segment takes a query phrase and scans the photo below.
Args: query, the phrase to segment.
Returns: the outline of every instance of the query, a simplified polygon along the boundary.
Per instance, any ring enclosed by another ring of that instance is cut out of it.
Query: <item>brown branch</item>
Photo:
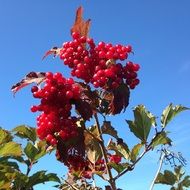
[[[96,123],[97,128],[100,138],[101,141],[99,142],[102,152],[103,156],[105,160],[106,169],[108,173],[109,178],[108,182],[109,182],[112,188],[112,190],[116,190],[116,188],[115,179],[113,178],[110,166],[108,165],[109,161],[107,156],[107,152],[106,148],[104,144],[104,138],[103,140],[101,129],[98,118],[97,113],[94,114],[95,121],[95,125]]]

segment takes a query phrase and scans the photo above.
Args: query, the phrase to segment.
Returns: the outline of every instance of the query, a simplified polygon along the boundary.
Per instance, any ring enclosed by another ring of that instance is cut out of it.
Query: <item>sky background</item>
[[[130,147],[137,142],[133,135],[129,131],[123,119],[132,119],[132,108],[139,104],[143,104],[158,117],[161,115],[162,111],[169,103],[180,104],[190,107],[190,87],[189,89],[190,73],[190,0],[117,0],[119,1],[109,0],[72,0],[68,1],[58,0],[54,1],[46,0],[35,0],[31,1],[23,0],[0,0],[0,80],[1,84],[0,103],[0,126],[9,129],[21,124],[27,124],[34,127],[36,115],[30,112],[30,106],[37,102],[32,97],[29,87],[17,93],[15,99],[11,91],[11,86],[16,83],[31,71],[58,71],[63,72],[65,76],[69,76],[68,71],[63,65],[60,60],[49,57],[42,62],[42,55],[49,49],[54,46],[61,46],[63,42],[70,40],[70,29],[74,21],[75,15],[75,11],[81,4],[84,8],[84,19],[92,18],[92,22],[90,36],[94,38],[96,42],[101,41],[110,42],[114,44],[120,43],[125,44],[131,44],[135,53],[134,56],[129,56],[131,60],[141,65],[139,76],[141,83],[131,94],[129,107],[125,113],[113,119],[113,124],[122,136],[128,143]],[[147,190],[158,166],[158,162],[159,154],[155,151],[146,156],[137,166],[135,170],[118,181],[118,187],[125,189],[138,190]],[[190,175],[190,156],[189,152],[190,134],[190,112],[184,112],[175,119],[168,127],[174,145],[173,150],[182,152],[188,163],[186,170]],[[34,168],[34,172],[38,170],[43,169],[63,175],[66,171],[62,164],[56,161],[54,155],[43,158]],[[50,183],[45,186],[41,185],[35,187],[35,190],[50,189],[52,184]],[[155,190],[165,190],[170,189],[166,186],[155,186]]]

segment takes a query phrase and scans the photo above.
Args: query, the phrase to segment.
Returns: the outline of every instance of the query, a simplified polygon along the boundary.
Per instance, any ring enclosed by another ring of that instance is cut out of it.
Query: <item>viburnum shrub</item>
[[[67,189],[78,189],[79,184],[89,179],[94,180],[94,176],[97,175],[107,182],[106,190],[116,190],[116,180],[126,173],[132,171],[145,154],[160,145],[171,146],[171,140],[165,130],[166,125],[180,112],[189,109],[180,105],[174,106],[171,104],[164,110],[161,119],[161,125],[159,128],[156,123],[156,117],[147,110],[144,105],[139,105],[134,108],[134,120],[126,120],[130,130],[139,139],[139,143],[130,149],[111,124],[107,119],[107,115],[114,115],[119,114],[127,108],[129,101],[130,91],[134,89],[139,84],[138,73],[140,69],[140,65],[130,60],[133,53],[132,45],[114,44],[101,41],[96,43],[89,35],[90,20],[84,21],[82,17],[82,6],[76,11],[76,19],[71,31],[71,40],[63,43],[62,48],[54,47],[45,54],[44,58],[51,54],[60,58],[62,64],[70,69],[70,78],[66,78],[63,73],[58,72],[54,73],[50,72],[31,72],[20,82],[13,86],[12,90],[14,93],[23,87],[32,83],[36,83],[31,89],[34,98],[39,99],[39,104],[31,106],[31,112],[38,112],[37,121],[37,134],[40,140],[44,141],[47,145],[47,149],[55,149],[56,158],[66,166],[68,167],[68,178],[59,188],[67,187]],[[156,131],[152,139],[148,138],[151,129]],[[87,126],[87,121],[91,121],[93,118],[95,122],[93,126]],[[106,146],[104,135],[108,135],[111,137]],[[165,154],[165,158],[169,155]]]

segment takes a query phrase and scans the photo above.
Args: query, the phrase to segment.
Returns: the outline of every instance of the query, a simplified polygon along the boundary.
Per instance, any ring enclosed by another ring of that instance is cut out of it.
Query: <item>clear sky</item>
[[[31,71],[60,71],[68,75],[67,71],[59,59],[48,58],[42,62],[42,57],[45,51],[54,46],[61,46],[62,43],[70,39],[70,28],[74,22],[76,8],[81,5],[85,8],[84,18],[92,18],[92,23],[90,35],[97,41],[102,41],[115,43],[132,44],[135,54],[130,59],[141,65],[139,76],[141,83],[131,94],[128,110],[121,116],[117,116],[113,121],[114,125],[131,146],[135,139],[129,131],[123,119],[132,119],[132,107],[138,104],[144,104],[152,112],[159,117],[163,109],[171,102],[175,104],[182,104],[190,107],[190,90],[189,86],[190,76],[190,0],[120,0],[116,1],[112,0],[98,0],[94,1],[86,0],[72,0],[68,1],[58,0],[54,1],[46,0],[35,0],[31,1],[21,0],[14,1],[8,0],[0,0],[0,62],[1,66],[0,73],[1,88],[0,99],[0,126],[10,129],[20,124],[27,124],[31,126],[35,126],[35,119],[36,115],[30,112],[30,106],[35,102],[30,92],[30,87],[19,92],[14,99],[10,90],[11,86],[17,82],[26,74]],[[143,160],[132,173],[127,175],[118,181],[118,187],[125,189],[138,190],[147,190],[157,167],[158,153],[152,153],[143,159]],[[181,151],[187,160],[189,165],[185,170],[190,171],[190,150],[189,146],[190,140],[190,113],[186,112],[177,117],[168,127],[170,132],[170,137],[174,139],[174,150]],[[33,170],[46,169],[60,175],[65,173],[65,169],[60,163],[56,162],[54,156],[44,158]],[[35,187],[35,190],[52,189],[50,185],[45,187],[40,185]],[[157,186],[155,190],[167,189],[169,188]]]

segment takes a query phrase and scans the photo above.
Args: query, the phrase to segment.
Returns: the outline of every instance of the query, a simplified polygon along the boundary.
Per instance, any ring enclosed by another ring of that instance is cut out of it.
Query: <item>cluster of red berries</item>
[[[117,88],[121,83],[125,83],[132,89],[136,88],[134,87],[139,84],[139,79],[137,79],[137,72],[140,68],[138,64],[135,64],[131,62],[127,62],[124,67],[120,62],[127,60],[128,54],[132,52],[132,46],[124,46],[119,44],[114,46],[110,43],[99,42],[97,46],[95,44],[92,38],[87,38],[84,36],[80,36],[77,32],[72,33],[73,40],[69,42],[65,42],[60,52],[60,57],[64,62],[64,64],[72,68],[71,74],[76,77],[82,79],[87,83],[91,82],[96,88],[100,87],[106,90],[111,90]]]
[[[52,145],[57,145],[57,139],[60,138],[65,141],[76,137],[78,134],[76,122],[77,122],[77,117],[71,117],[71,108],[72,110],[71,100],[79,99],[80,95],[80,87],[76,84],[72,78],[67,79],[63,77],[61,73],[57,73],[53,74],[47,71],[46,76],[45,84],[40,90],[37,86],[33,86],[31,90],[35,98],[41,99],[40,105],[35,105],[31,107],[31,111],[34,112],[38,111],[43,112],[37,118],[37,134],[41,140],[46,139],[47,142]]]

